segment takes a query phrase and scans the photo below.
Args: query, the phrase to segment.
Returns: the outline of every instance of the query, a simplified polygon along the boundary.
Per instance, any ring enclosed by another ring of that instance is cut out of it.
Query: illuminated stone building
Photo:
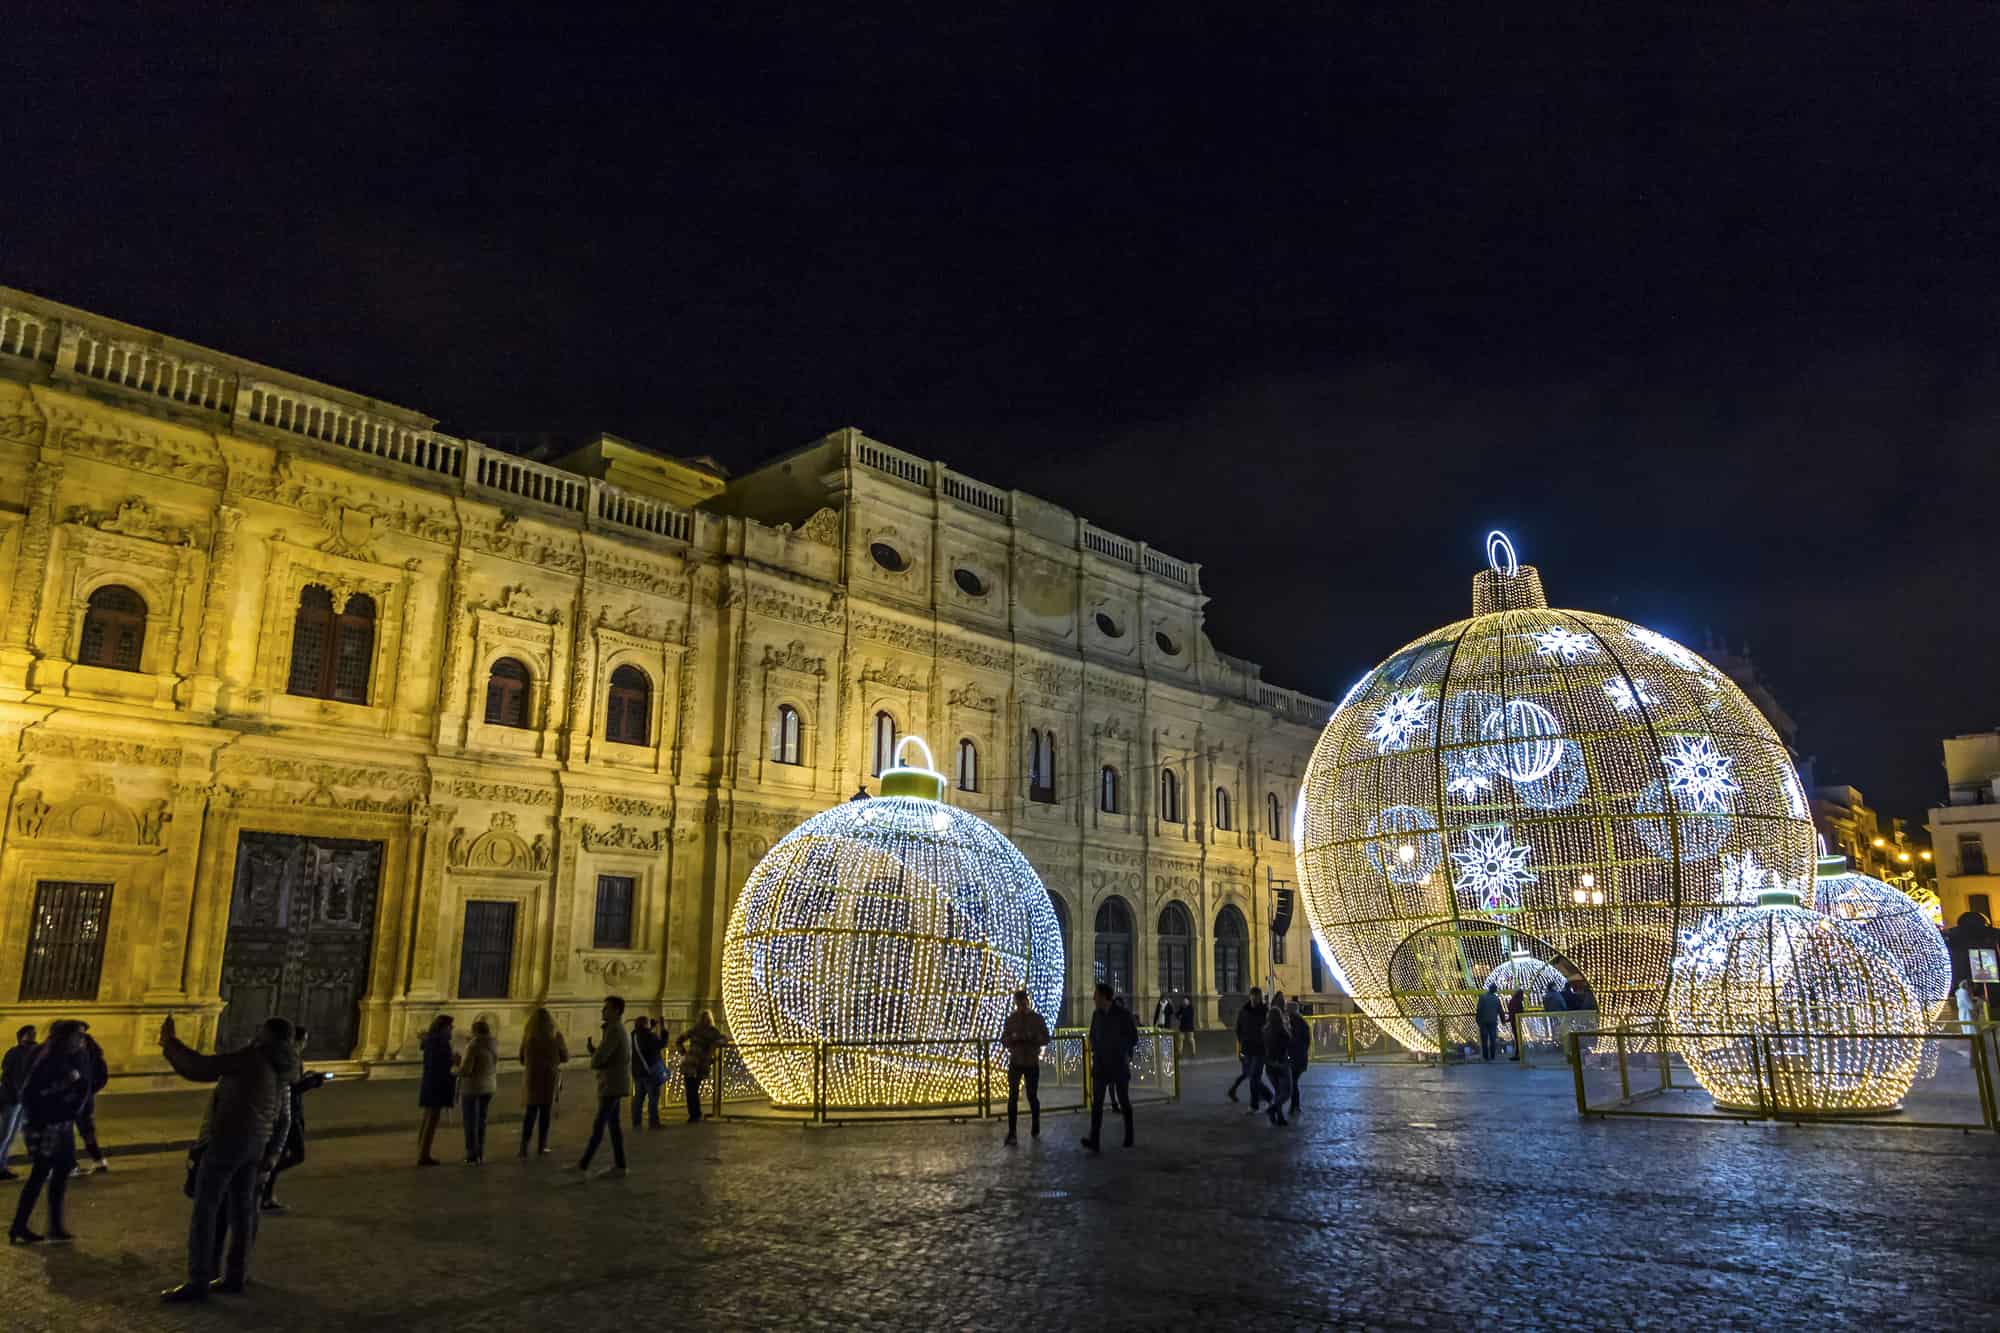
[[[405,1061],[434,1012],[490,1016],[506,1042],[537,1003],[579,1033],[607,990],[676,1020],[717,998],[720,949],[732,896],[773,839],[870,780],[900,733],[927,736],[964,804],[1014,837],[1054,894],[1068,944],[1070,1009],[1105,974],[1147,1010],[1164,985],[1193,991],[1209,1024],[1251,983],[1315,989],[1302,917],[1274,946],[1271,924],[1294,874],[1289,837],[1298,780],[1329,705],[1261,681],[1258,667],[1214,651],[1204,633],[1199,569],[1028,495],[1000,490],[847,429],[738,478],[602,436],[547,464],[444,433],[424,415],[0,287],[0,750],[8,812],[0,845],[0,1009],[9,1023],[86,1016],[120,1068],[157,1068],[152,1029],[171,1010],[208,1042],[233,1042],[270,1011],[309,1023],[319,1060]]]

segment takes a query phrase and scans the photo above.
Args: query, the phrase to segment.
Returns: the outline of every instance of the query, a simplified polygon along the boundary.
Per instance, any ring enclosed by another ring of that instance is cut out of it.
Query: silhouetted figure
[[[1114,1107],[1121,1110],[1125,1124],[1124,1147],[1131,1148],[1134,1142],[1132,1109],[1129,1101],[1130,1055],[1137,1042],[1136,1026],[1129,1011],[1115,1004],[1113,988],[1107,983],[1097,983],[1094,999],[1095,1010],[1088,1033],[1091,1085],[1091,1132],[1081,1143],[1092,1152],[1099,1151],[1104,1102],[1108,1091],[1115,1089]]]
[[[625,1001],[620,996],[608,996],[602,1007],[602,1043],[586,1041],[595,1075],[598,1106],[591,1133],[582,1157],[573,1169],[585,1171],[608,1130],[615,1162],[601,1174],[625,1173],[627,1166],[619,1109],[620,1100],[631,1093],[631,1047],[623,1019]]]
[[[32,1244],[47,1240],[67,1241],[73,1238],[64,1226],[63,1206],[68,1177],[75,1165],[74,1120],[89,1099],[90,1089],[83,1024],[75,1020],[59,1020],[50,1026],[48,1038],[38,1047],[28,1070],[22,1094],[25,1147],[31,1158],[31,1171],[19,1197],[9,1235],[10,1244]],[[48,1197],[49,1230],[46,1236],[31,1231],[28,1226],[35,1205],[46,1185]]]
[[[1227,1091],[1230,1100],[1237,1101],[1236,1089],[1247,1079],[1250,1084],[1251,1111],[1255,1113],[1261,1100],[1269,1095],[1263,1083],[1263,1045],[1262,1032],[1266,1018],[1266,1006],[1263,1001],[1261,989],[1253,986],[1249,991],[1246,1003],[1236,1016],[1235,1032],[1242,1071]]]
[[[290,1119],[288,1133],[277,1163],[265,1180],[259,1209],[266,1212],[284,1212],[286,1207],[275,1198],[275,1191],[278,1175],[303,1163],[306,1158],[303,1095],[322,1086],[330,1076],[324,1072],[304,1073],[301,1065],[301,1071],[288,1090]],[[294,1048],[302,1060],[308,1036],[306,1028],[297,1028],[294,1032]]]
[[[724,1038],[714,1022],[712,1011],[704,1008],[695,1022],[676,1042],[676,1049],[680,1054],[680,1069],[685,1093],[689,1124],[699,1122],[703,1117],[700,1088],[704,1079],[708,1076],[713,1058]]]
[[[1522,1021],[1521,1016],[1525,1008],[1524,993],[1520,988],[1515,988],[1512,993],[1507,1004],[1506,1013],[1511,1032],[1513,1051],[1510,1059],[1519,1062],[1522,1058]]]
[[[25,1117],[25,1110],[22,1100],[28,1073],[36,1055],[37,1031],[33,1025],[26,1025],[17,1030],[17,1041],[0,1059],[0,1180],[17,1179],[15,1173],[7,1169],[7,1162]]]
[[[473,1022],[471,1040],[461,1060],[459,1075],[460,1106],[466,1148],[465,1163],[475,1165],[483,1163],[487,1122],[491,1102],[497,1090],[498,1072],[497,1044],[489,1025],[484,1019]]]
[[[1192,1057],[1195,1053],[1195,1017],[1194,1008],[1188,996],[1184,992],[1177,1007],[1178,1035],[1178,1054]]]
[[[1309,1062],[1312,1039],[1311,1023],[1301,1012],[1299,1004],[1295,999],[1287,1005],[1287,1019],[1290,1038],[1289,1059],[1291,1075],[1289,1113],[1296,1114],[1300,1108],[1300,1083]]]
[[[1001,1041],[1008,1054],[1008,1130],[1004,1143],[1017,1143],[1018,1102],[1024,1084],[1031,1115],[1031,1137],[1039,1137],[1040,1111],[1038,1092],[1041,1050],[1049,1043],[1050,1035],[1045,1020],[1031,1007],[1028,992],[1023,988],[1014,993],[1014,1010],[1005,1021]]]
[[[452,1048],[453,1017],[441,1014],[435,1018],[419,1044],[422,1063],[419,1091],[419,1103],[422,1113],[420,1126],[418,1167],[440,1165],[432,1152],[435,1135],[443,1113],[454,1106],[456,1098],[456,1081],[454,1069],[460,1058]]]
[[[527,1158],[531,1136],[537,1136],[538,1154],[547,1154],[547,1142],[552,1112],[560,1091],[561,1071],[569,1056],[565,1042],[547,1008],[538,1008],[530,1018],[521,1042],[520,1059],[523,1069],[522,1093],[524,1108],[519,1156]]]
[[[635,1090],[631,1110],[631,1123],[634,1128],[640,1127],[643,1109],[652,1128],[660,1128],[660,1102],[666,1075],[663,1059],[665,1047],[665,1023],[662,1019],[656,1030],[648,1019],[642,1016],[634,1021],[632,1035],[632,1065]]]
[[[97,1138],[94,1116],[96,1096],[108,1085],[108,1065],[101,1047],[94,1037],[90,1036],[87,1021],[83,1026],[87,1075],[90,1086],[90,1094],[75,1121],[78,1134],[98,1173],[108,1171],[109,1167]],[[90,1168],[77,1167],[72,1170],[74,1175],[83,1176],[91,1173]]]
[[[1283,1108],[1290,1081],[1290,1036],[1282,992],[1274,991],[1266,1012],[1265,1024],[1262,1034],[1264,1067],[1271,1089],[1267,1118],[1274,1126],[1288,1124]]]
[[[1502,1003],[1498,995],[1496,985],[1489,985],[1477,1001],[1475,1018],[1479,1034],[1482,1061],[1492,1062],[1496,1057],[1498,1045],[1498,1027],[1503,1011]]]

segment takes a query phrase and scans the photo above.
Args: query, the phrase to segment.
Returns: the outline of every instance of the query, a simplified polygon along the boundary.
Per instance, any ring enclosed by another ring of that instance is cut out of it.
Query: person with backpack
[[[1129,1096],[1130,1058],[1139,1037],[1130,1011],[1115,1003],[1115,993],[1110,984],[1101,982],[1096,985],[1094,1000],[1095,1009],[1087,1035],[1091,1091],[1091,1131],[1081,1144],[1092,1153],[1099,1152],[1104,1103],[1108,1092],[1125,1119],[1124,1147],[1134,1146],[1133,1114]]]
[[[724,1039],[715,1023],[711,1009],[703,1009],[695,1022],[674,1044],[680,1056],[680,1070],[684,1086],[689,1123],[699,1122],[703,1117],[700,1089],[703,1080],[707,1077],[713,1057]]]

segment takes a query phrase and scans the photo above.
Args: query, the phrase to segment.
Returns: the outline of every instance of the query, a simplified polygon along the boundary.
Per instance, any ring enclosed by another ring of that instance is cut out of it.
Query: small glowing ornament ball
[[[1605,1027],[1662,1012],[1676,940],[1779,883],[1810,893],[1815,842],[1805,794],[1782,743],[1764,717],[1727,676],[1693,652],[1653,631],[1609,616],[1549,608],[1538,571],[1518,562],[1504,534],[1488,537],[1488,567],[1473,578],[1473,616],[1415,640],[1356,682],[1328,722],[1307,768],[1299,815],[1299,867],[1308,919],[1361,1009],[1409,1049],[1436,1050],[1438,1044],[1403,1013],[1389,962],[1405,939],[1438,923],[1503,925],[1551,946],[1565,973],[1581,973],[1596,996]],[[1476,971],[1468,959],[1457,994],[1476,1000]]]
[[[806,1106],[815,1102],[816,1048],[826,1042],[824,1103],[841,1107],[962,1103],[978,1098],[982,1077],[977,1038],[998,1038],[1015,989],[1026,988],[1037,1011],[1052,1020],[1060,1002],[1064,972],[1061,934],[1047,891],[1019,849],[986,821],[943,803],[944,783],[921,740],[905,737],[875,799],[849,802],[812,817],[781,839],[754,868],[732,912],[723,949],[723,994],[731,1034],[757,1081],[777,1105]],[[922,750],[923,767],[902,767],[904,749]],[[995,1044],[995,1068],[1004,1068],[1004,1053]]]
[[[1950,997],[1952,980],[1950,950],[1943,936],[1918,901],[1889,883],[1850,869],[1844,856],[1821,856],[1813,906],[1817,911],[1850,925],[1892,958],[1915,994],[1927,1018],[1937,1017]]]
[[[1856,928],[1834,915],[1803,909],[1789,890],[1766,891],[1759,906],[1735,912],[1688,937],[1676,962],[1669,1017],[1671,1046],[1719,1105],[1730,1108],[1766,1108],[1799,1115],[1861,1114],[1894,1110],[1918,1073],[1927,1012],[1894,959]]]

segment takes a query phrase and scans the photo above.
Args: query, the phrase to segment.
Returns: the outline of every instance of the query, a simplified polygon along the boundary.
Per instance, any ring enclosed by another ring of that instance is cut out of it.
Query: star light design
[[[1758,862],[1754,851],[1746,851],[1740,856],[1725,853],[1722,857],[1722,866],[1720,872],[1720,899],[1725,902],[1746,905],[1756,905],[1760,893],[1778,876]]]
[[[1683,646],[1652,630],[1637,626],[1627,628],[1627,637],[1636,642],[1652,655],[1690,672],[1700,672],[1704,664],[1698,656]]]
[[[1428,725],[1435,708],[1435,701],[1423,698],[1420,690],[1410,690],[1393,695],[1377,712],[1366,738],[1376,744],[1378,755],[1408,748]]]
[[[1465,848],[1451,853],[1460,884],[1477,896],[1482,911],[1518,910],[1521,905],[1521,889],[1539,882],[1539,876],[1526,867],[1533,846],[1513,844],[1506,825],[1497,825],[1490,828],[1470,830]]]
[[[1743,789],[1732,773],[1734,760],[1717,749],[1709,737],[1673,737],[1671,748],[1663,749],[1661,759],[1666,768],[1668,789],[1688,808],[1711,813],[1727,808],[1729,798]]]
[[[1447,784],[1447,792],[1468,801],[1476,800],[1492,786],[1492,777],[1472,764],[1453,766]]]
[[[1607,681],[1603,688],[1617,711],[1624,712],[1642,706],[1658,707],[1661,703],[1653,694],[1649,684],[1643,680],[1629,681],[1621,676]]]
[[[1593,638],[1566,627],[1557,626],[1529,635],[1536,644],[1538,656],[1560,659],[1564,664],[1574,664],[1583,658],[1599,656],[1602,650]]]

